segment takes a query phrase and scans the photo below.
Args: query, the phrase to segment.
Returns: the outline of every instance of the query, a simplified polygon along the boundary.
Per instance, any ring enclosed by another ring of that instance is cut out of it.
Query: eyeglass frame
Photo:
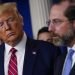
[[[52,23],[54,25],[59,25],[63,23],[64,22],[69,22],[69,20],[65,20],[59,19],[52,19],[54,20],[50,20],[46,21],[46,23],[48,26]]]

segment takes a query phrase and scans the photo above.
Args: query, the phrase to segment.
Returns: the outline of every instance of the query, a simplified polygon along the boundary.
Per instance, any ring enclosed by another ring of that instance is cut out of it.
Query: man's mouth
[[[14,32],[10,32],[10,34],[9,32],[7,36],[9,37],[15,35],[15,33]]]

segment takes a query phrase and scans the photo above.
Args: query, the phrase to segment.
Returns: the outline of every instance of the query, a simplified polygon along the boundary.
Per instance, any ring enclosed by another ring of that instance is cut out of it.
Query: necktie
[[[72,49],[71,49],[67,55],[67,56],[64,66],[63,70],[62,75],[69,75],[72,67],[72,56],[74,52]]]
[[[8,75],[18,75],[17,64],[17,58],[15,54],[17,50],[13,48],[9,51],[11,52],[11,56],[8,67]]]

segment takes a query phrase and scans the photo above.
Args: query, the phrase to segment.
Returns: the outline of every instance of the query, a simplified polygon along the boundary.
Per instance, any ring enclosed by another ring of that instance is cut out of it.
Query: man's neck
[[[71,41],[68,45],[70,47],[72,47],[75,43],[75,39]]]

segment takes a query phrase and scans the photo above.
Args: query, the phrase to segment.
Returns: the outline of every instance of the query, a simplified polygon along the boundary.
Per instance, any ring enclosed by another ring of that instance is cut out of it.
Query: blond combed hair
[[[7,2],[9,3],[4,3],[0,4],[0,14],[1,14],[6,11],[19,11],[17,10],[17,6],[16,2]]]

